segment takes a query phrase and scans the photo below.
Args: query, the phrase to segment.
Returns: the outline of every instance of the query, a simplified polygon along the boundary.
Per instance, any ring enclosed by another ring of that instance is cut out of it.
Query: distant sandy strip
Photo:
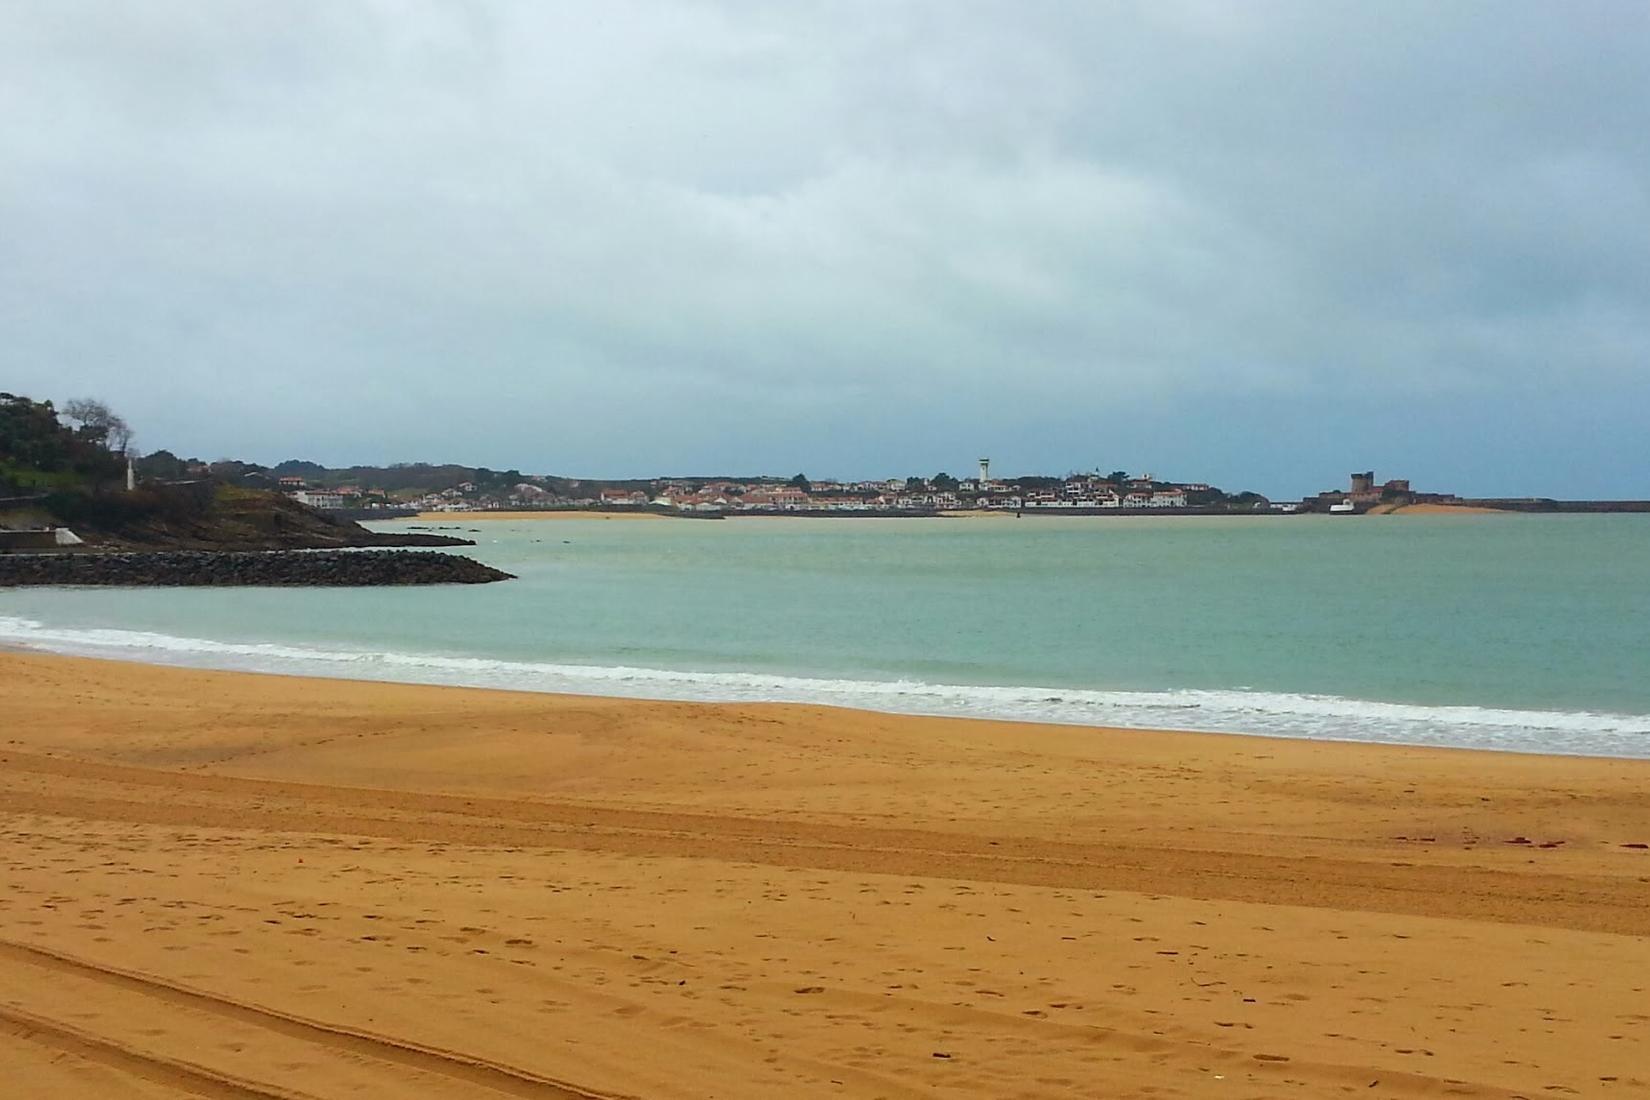
[[[530,510],[510,511],[502,510],[435,512],[422,512],[415,517],[421,521],[445,522],[547,520],[654,520],[675,518],[655,512],[638,510],[630,512],[579,510]]]
[[[1478,506],[1429,503],[1421,503],[1402,506],[1395,510],[1394,514],[1403,515],[1443,515],[1450,514],[1473,515],[1516,515],[1517,513],[1501,509]]]
[[[1419,503],[1406,505],[1377,505],[1369,510],[1365,515],[1517,515],[1518,513],[1506,510],[1479,506],[1432,503]]]
[[[1647,1096],[1650,1082],[1650,763],[876,715],[808,706],[644,702],[256,676],[0,652],[0,1050],[8,1095],[39,1097],[1359,1097]]]

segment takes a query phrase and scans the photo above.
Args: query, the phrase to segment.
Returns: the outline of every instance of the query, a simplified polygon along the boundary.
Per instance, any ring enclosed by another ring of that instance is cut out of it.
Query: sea
[[[870,518],[431,520],[379,524],[380,529],[440,529],[478,541],[460,550],[520,578],[494,585],[359,589],[0,589],[0,644],[164,664],[333,677],[664,699],[801,702],[890,712],[1620,757],[1650,757],[1650,515],[1415,515],[1411,516]]]

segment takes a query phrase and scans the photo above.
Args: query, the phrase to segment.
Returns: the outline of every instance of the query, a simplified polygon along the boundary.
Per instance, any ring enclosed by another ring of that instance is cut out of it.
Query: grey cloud
[[[1276,451],[1252,464],[1204,440],[1224,428],[1213,408],[1247,405],[1305,418],[1360,388],[1395,402],[1475,404],[1536,429],[1560,387],[1629,402],[1645,392],[1650,316],[1650,9],[1624,4],[995,4],[515,3],[112,4],[68,2],[0,7],[0,312],[12,337],[5,385],[46,395],[104,392],[154,445],[273,458],[465,458],[527,468],[644,471],[694,464],[868,473],[932,466],[983,446],[1042,463],[1057,440],[1076,463],[1129,461],[1102,446],[1146,447],[1142,417],[1200,459],[1269,475],[1292,460]],[[1292,461],[1312,469],[1355,461],[1306,431]],[[1644,457],[1640,436],[1590,440],[1598,459]],[[378,407],[392,427],[324,410]]]

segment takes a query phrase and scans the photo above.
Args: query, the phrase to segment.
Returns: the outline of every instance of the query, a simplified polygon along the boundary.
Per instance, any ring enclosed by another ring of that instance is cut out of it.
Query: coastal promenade
[[[1650,763],[891,716],[804,706],[656,703],[168,669],[12,652],[0,659],[0,1048],[11,1089],[24,1096],[465,1097],[1632,1096],[1650,1086]]]

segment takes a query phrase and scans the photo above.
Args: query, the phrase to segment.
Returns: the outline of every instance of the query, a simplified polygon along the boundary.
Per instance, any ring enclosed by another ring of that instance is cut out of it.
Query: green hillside
[[[134,490],[127,490],[125,448],[131,436],[123,421],[97,402],[71,401],[62,412],[49,403],[0,392],[0,527],[30,528],[49,523],[69,527],[93,546],[138,548],[259,549],[397,545],[446,545],[461,541],[424,535],[378,534],[342,518],[312,509],[279,493],[243,486],[213,476],[169,479],[159,475],[142,480]]]

